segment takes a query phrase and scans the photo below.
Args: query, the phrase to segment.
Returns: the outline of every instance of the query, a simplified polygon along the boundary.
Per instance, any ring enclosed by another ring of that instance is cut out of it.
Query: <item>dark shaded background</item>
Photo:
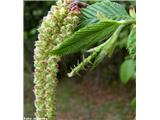
[[[81,72],[81,76],[76,76],[72,78],[67,78],[66,73],[69,72],[71,66],[77,62],[77,59],[81,59],[80,53],[63,57],[61,62],[60,62],[59,83],[57,90],[57,120],[129,120],[133,118],[134,114],[131,108],[130,103],[131,100],[135,94],[135,87],[134,89],[135,84],[131,82],[126,85],[121,84],[119,77],[119,69],[120,65],[123,61],[126,54],[128,54],[126,50],[122,48],[121,50],[116,50],[116,51],[111,58],[106,58],[96,69],[91,71],[90,69]],[[50,9],[51,5],[56,3],[53,1],[49,1],[45,2],[39,1],[25,1],[24,4],[24,117],[33,117],[35,109],[33,103],[34,99],[33,88],[33,55],[34,43],[37,39],[37,33],[38,35],[37,29],[40,24],[43,17],[47,15],[48,10]],[[120,2],[128,8],[131,3],[129,2]]]

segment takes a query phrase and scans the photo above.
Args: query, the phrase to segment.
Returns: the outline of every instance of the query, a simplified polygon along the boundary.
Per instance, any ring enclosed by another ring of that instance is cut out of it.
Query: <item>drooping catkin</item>
[[[49,54],[51,50],[52,50],[66,38],[70,36],[72,33],[77,25],[79,21],[78,14],[79,16],[79,11],[71,11],[68,7],[71,1],[68,0],[63,2],[60,0],[56,3],[56,6],[52,6],[50,11],[49,11],[47,16],[43,19],[42,23],[38,30],[39,32],[38,39],[39,40],[35,42],[34,59],[34,68],[35,66],[34,75],[34,79],[35,87],[34,85],[35,103],[36,110],[35,114],[36,118],[45,118],[48,120],[53,120],[55,119],[56,111],[56,90],[57,82],[58,64],[59,60],[60,62],[60,58],[59,56],[51,55]]]

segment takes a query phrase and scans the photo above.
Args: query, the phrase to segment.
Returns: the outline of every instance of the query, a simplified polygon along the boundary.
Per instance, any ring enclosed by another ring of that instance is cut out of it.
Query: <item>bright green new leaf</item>
[[[102,40],[106,38],[106,37],[110,37],[110,36],[118,27],[122,23],[115,21],[112,20],[112,21],[101,22],[89,25],[79,30],[72,35],[72,36],[65,40],[64,41],[58,48],[52,51],[52,54],[59,55],[64,55],[78,52],[79,51],[87,48],[94,44],[100,40]]]
[[[121,5],[117,3],[108,1],[109,0],[103,0],[105,1],[95,3],[95,4],[90,5],[85,8],[82,8],[81,11],[82,15],[81,18],[81,22],[79,26],[80,27],[84,27],[86,25],[94,23],[99,21],[99,18],[97,17],[97,13],[102,13],[105,17],[106,15],[106,18],[114,20],[123,20],[132,19],[126,11],[124,7]]]
[[[133,26],[128,38],[127,44],[127,48],[131,57],[134,59],[136,58],[136,26],[135,25]]]
[[[120,77],[121,81],[125,84],[134,76],[135,72],[135,61],[131,59],[129,60],[125,60],[122,64],[120,68]]]

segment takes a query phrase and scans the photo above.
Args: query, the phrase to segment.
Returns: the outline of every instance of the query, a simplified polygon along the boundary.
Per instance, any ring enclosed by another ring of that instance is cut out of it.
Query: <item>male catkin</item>
[[[79,21],[78,14],[79,16],[79,11],[71,11],[68,7],[71,1],[72,0],[67,0],[63,2],[60,0],[56,3],[56,6],[52,6],[50,11],[49,11],[47,16],[43,19],[42,23],[38,30],[39,34],[38,37],[38,41],[35,42],[34,59],[34,68],[35,66],[34,75],[34,79],[35,87],[34,85],[35,103],[36,110],[35,114],[36,118],[45,118],[48,120],[53,120],[55,119],[56,111],[56,90],[57,82],[58,62],[60,61],[60,57],[59,56],[51,55],[49,54],[51,50],[52,50],[66,38],[70,36],[72,33],[77,25]]]

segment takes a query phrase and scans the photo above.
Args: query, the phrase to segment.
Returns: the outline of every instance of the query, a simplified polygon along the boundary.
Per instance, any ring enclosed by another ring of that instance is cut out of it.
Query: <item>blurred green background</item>
[[[131,101],[135,94],[135,83],[131,81],[126,85],[122,84],[119,79],[119,69],[120,65],[123,61],[125,56],[126,56],[127,52],[123,47],[121,50],[116,50],[116,51],[111,58],[106,58],[96,69],[91,71],[90,68],[86,71],[81,72],[81,76],[76,76],[72,78],[68,78],[66,75],[69,70],[69,68],[75,64],[77,59],[81,59],[80,53],[63,57],[60,63],[60,71],[58,75],[59,81],[57,91],[57,116],[56,120],[132,120],[135,114],[131,107]],[[37,39],[37,33],[38,35],[37,29],[41,22],[44,15],[45,17],[50,9],[51,5],[55,4],[55,1],[24,1],[24,117],[34,117],[34,113],[35,109],[34,107],[33,80],[33,57],[34,43]],[[129,2],[120,2],[128,8],[131,3]]]

